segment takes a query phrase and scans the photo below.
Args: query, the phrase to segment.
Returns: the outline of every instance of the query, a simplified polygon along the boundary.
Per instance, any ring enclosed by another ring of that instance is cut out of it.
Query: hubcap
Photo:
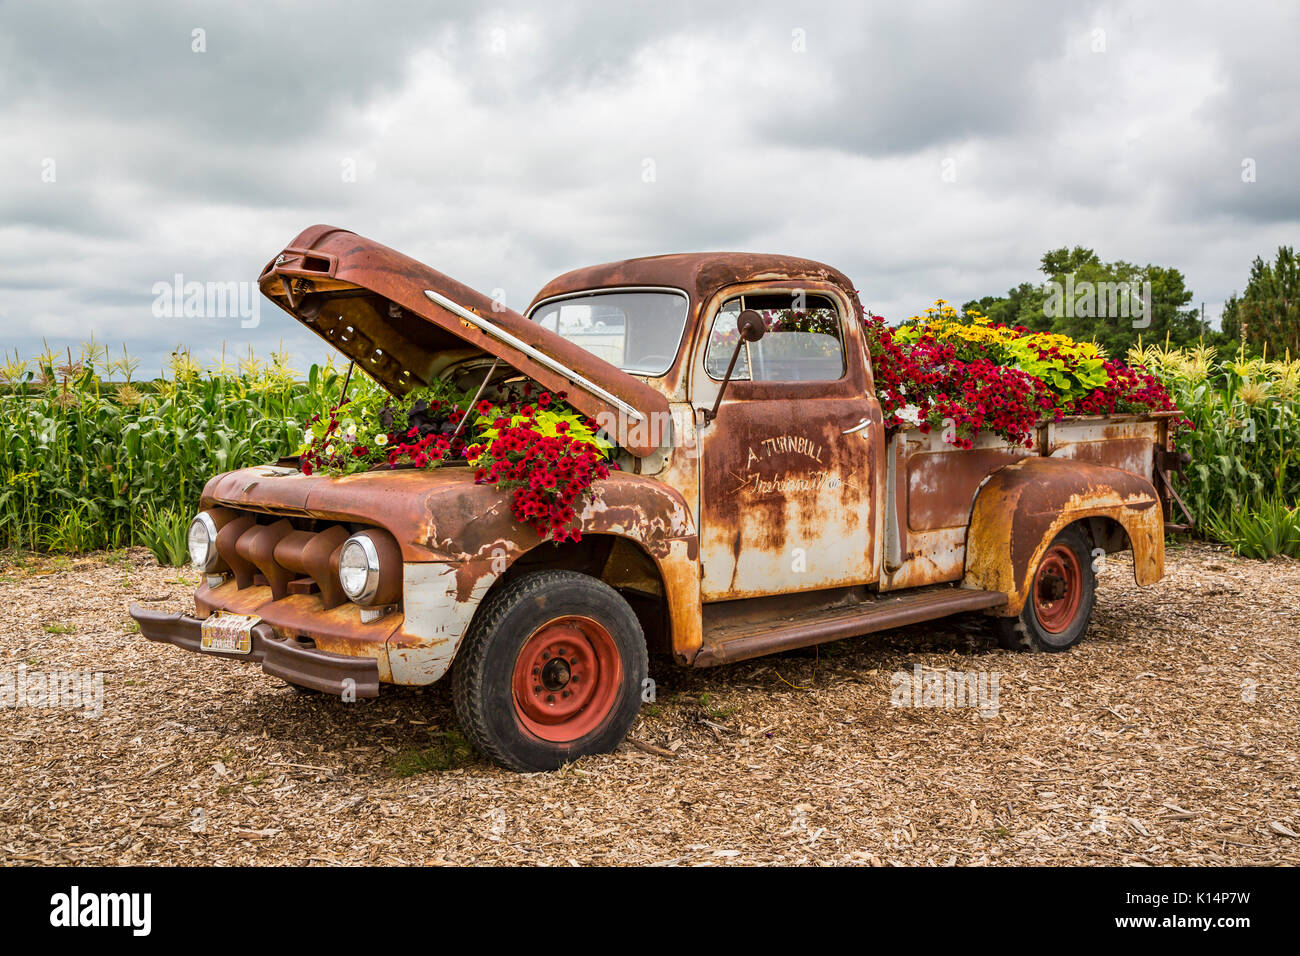
[[[1073,622],[1082,600],[1082,573],[1078,559],[1073,550],[1067,546],[1058,544],[1050,547],[1044,556],[1035,577],[1033,592],[1033,600],[1035,615],[1041,627],[1049,633],[1058,634],[1068,629]]]
[[[613,709],[622,680],[621,658],[610,634],[601,624],[587,617],[567,616],[547,622],[528,638],[518,655],[512,681],[516,713],[523,726],[537,737],[552,742],[576,741],[599,727]]]

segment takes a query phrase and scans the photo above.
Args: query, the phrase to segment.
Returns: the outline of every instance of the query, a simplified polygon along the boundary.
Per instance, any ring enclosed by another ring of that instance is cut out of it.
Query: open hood
[[[666,397],[645,383],[448,276],[376,242],[333,226],[317,225],[306,229],[266,266],[258,281],[262,293],[354,362],[387,389],[398,396],[437,379],[447,367],[478,355],[492,356],[553,392],[566,392],[568,402],[603,425],[618,422],[611,436],[622,447],[636,456],[652,455],[671,432],[663,425],[671,421]]]

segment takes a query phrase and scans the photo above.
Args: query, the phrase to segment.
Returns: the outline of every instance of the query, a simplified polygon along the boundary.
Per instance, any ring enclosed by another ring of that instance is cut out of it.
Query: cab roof
[[[752,282],[808,279],[835,283],[851,294],[855,287],[844,274],[829,265],[805,258],[772,254],[733,252],[696,252],[641,257],[579,268],[555,277],[539,291],[529,306],[530,311],[541,300],[588,290],[618,287],[656,286],[677,288],[687,292],[697,305],[727,286]]]

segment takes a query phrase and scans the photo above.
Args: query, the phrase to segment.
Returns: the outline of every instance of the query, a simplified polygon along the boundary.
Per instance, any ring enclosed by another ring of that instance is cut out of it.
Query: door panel
[[[832,287],[822,291],[834,303],[843,336],[844,376],[834,381],[731,381],[715,420],[700,430],[702,596],[706,602],[868,583],[877,579],[876,533],[877,467],[883,453],[881,412],[875,398],[864,391],[865,372],[857,322],[845,323],[848,301]],[[758,375],[765,368],[792,377],[835,369],[828,359],[788,361],[807,342],[769,332],[749,357]],[[717,311],[732,306],[736,290],[713,302],[693,362],[693,399],[696,407],[711,407],[720,384],[707,373],[718,361],[706,357],[708,337]],[[812,296],[817,290],[805,282],[799,292]],[[769,285],[748,292],[771,292]]]

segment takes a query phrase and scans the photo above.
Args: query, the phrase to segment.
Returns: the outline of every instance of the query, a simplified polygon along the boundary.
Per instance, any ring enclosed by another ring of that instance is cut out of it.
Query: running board
[[[707,606],[704,643],[691,664],[695,667],[709,667],[941,618],[954,614],[990,609],[1008,603],[1005,593],[952,587],[937,587],[886,596],[855,605],[813,609],[792,616],[758,617],[748,602],[735,602],[735,610],[728,610],[727,603]]]

